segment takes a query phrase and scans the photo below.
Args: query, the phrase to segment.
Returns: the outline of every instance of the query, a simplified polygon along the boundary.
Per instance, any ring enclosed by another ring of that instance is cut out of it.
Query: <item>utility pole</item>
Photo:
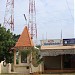
[[[61,40],[62,38],[62,29],[61,31]]]

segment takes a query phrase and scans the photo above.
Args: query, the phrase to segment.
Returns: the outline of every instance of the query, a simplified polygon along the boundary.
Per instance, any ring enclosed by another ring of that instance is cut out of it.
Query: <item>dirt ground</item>
[[[15,74],[0,74],[1,75],[75,75],[75,73],[69,73],[57,74],[17,74],[13,73]]]

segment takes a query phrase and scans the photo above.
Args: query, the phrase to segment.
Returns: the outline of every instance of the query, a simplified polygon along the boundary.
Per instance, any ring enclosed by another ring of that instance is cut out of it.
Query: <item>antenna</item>
[[[27,19],[25,14],[23,14],[26,22],[26,26],[27,24]]]
[[[35,4],[35,0],[29,0],[29,19],[28,28],[31,35],[31,39],[37,39],[37,32],[36,19],[36,13]]]
[[[14,30],[14,0],[7,0],[6,5],[6,7],[4,19],[4,27],[8,28],[9,29]]]
[[[46,41],[47,39],[47,31],[46,33]]]
[[[62,38],[62,28],[61,30],[61,40]]]

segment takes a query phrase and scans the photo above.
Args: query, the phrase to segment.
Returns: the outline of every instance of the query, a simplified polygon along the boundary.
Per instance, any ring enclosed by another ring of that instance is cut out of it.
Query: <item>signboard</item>
[[[63,39],[63,44],[64,46],[69,45],[75,45],[75,38],[71,39]]]
[[[50,39],[48,40],[41,40],[41,45],[46,46],[54,46],[59,45],[63,45],[63,41],[60,39]]]

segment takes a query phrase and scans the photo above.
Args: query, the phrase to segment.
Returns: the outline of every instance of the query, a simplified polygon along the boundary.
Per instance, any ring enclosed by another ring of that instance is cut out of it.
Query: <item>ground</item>
[[[62,74],[27,74],[30,75],[75,75],[75,73],[64,73]],[[28,75],[26,74],[0,74],[1,75]]]

